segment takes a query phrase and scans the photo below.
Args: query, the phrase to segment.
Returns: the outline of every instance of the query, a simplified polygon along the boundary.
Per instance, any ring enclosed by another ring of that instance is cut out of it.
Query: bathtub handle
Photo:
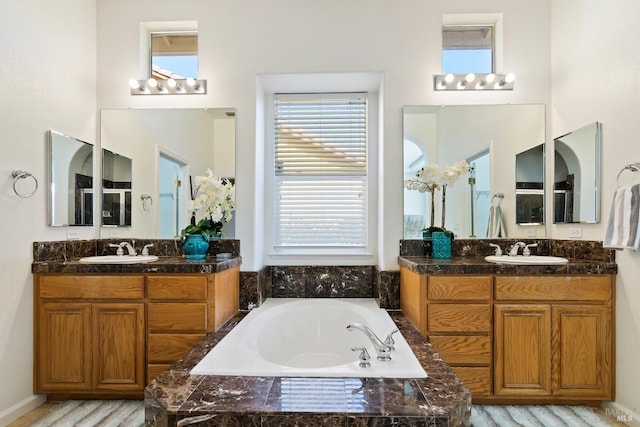
[[[360,351],[359,359],[360,359],[359,367],[363,368],[367,368],[371,366],[369,360],[370,360],[370,356],[366,348],[364,347],[352,347],[351,350],[354,351]]]
[[[395,350],[395,342],[392,337],[392,335],[400,331],[397,328],[388,334],[384,341],[384,343],[388,345],[393,350]]]

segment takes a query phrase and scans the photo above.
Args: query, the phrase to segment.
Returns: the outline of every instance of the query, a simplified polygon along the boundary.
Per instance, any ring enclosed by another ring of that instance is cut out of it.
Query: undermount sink
[[[79,261],[82,263],[107,264],[130,264],[152,262],[158,260],[158,256],[154,255],[141,255],[137,256],[119,255],[106,255],[102,256],[92,256],[81,258]]]
[[[515,256],[502,255],[500,256],[493,255],[485,257],[486,261],[499,264],[531,265],[555,265],[568,263],[568,259],[560,257],[536,255],[526,256],[519,255]]]

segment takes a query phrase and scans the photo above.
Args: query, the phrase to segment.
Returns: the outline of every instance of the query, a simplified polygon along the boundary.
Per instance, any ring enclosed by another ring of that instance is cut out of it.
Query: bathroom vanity
[[[486,263],[483,258],[463,257],[443,261],[419,256],[400,256],[399,261],[401,269],[401,310],[427,339],[471,390],[474,403],[535,402],[539,403],[592,402],[614,399],[614,358],[615,280],[616,265],[612,260],[572,260],[566,265],[501,265]]]
[[[76,260],[62,261],[34,262],[34,393],[50,393],[50,398],[59,399],[84,397],[105,398],[114,396],[141,398],[146,385],[211,332],[215,331],[238,312],[239,273],[240,257],[235,257],[218,263],[215,257],[196,263],[174,256],[161,258],[153,263],[133,264],[83,264]]]

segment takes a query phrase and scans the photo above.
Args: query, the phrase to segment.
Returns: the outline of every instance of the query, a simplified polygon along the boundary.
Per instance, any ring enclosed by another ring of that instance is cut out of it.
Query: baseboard
[[[8,408],[0,413],[0,426],[5,426],[29,412],[45,403],[47,399],[46,395],[33,395]]]
[[[615,401],[607,401],[602,403],[601,407],[606,413],[606,414],[620,422],[621,422],[631,427],[640,427],[640,414],[639,414]]]

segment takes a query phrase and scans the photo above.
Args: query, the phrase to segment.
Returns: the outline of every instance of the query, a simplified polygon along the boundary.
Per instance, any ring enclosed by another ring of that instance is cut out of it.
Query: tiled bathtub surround
[[[517,241],[523,241],[528,244],[533,243],[538,243],[537,247],[531,249],[531,255],[547,255],[564,257],[570,260],[588,260],[611,263],[615,262],[615,251],[603,248],[602,241],[542,239],[503,239],[453,239],[452,258],[483,258],[488,255],[494,255],[494,248],[490,247],[489,243],[498,244],[502,249],[503,253],[507,253],[510,247]],[[400,257],[409,256],[431,257],[431,242],[427,240],[400,240],[399,253]]]
[[[307,426],[387,426],[398,425],[452,427],[469,425],[471,402],[469,391],[449,367],[401,313],[390,314],[429,375],[427,379],[401,379],[305,378],[201,376],[190,375],[189,371],[242,319],[243,313],[238,315],[216,333],[210,335],[150,384],[145,391],[146,425],[164,426],[191,425],[258,426],[302,425]]]

